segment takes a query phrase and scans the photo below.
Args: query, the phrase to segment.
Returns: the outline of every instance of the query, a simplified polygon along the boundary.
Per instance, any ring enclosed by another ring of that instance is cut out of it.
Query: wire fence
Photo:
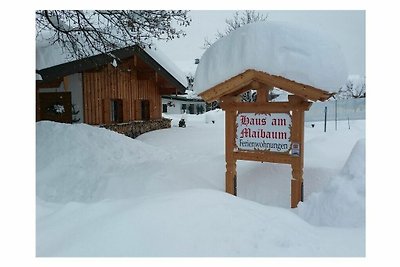
[[[365,103],[366,98],[359,98],[357,99],[345,99],[332,101],[320,102],[313,103],[309,111],[305,111],[305,121],[309,122],[312,121],[325,121],[325,106],[326,108],[326,121],[355,120],[362,120],[366,118],[365,112],[366,108]]]

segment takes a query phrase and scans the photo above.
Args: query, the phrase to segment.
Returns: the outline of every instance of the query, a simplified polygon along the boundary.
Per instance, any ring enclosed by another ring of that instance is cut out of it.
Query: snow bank
[[[238,198],[225,193],[225,152],[223,111],[216,110],[200,115],[187,114],[187,128],[176,127],[149,132],[134,139],[103,129],[83,124],[70,125],[51,122],[37,122],[36,127],[36,178],[37,182],[36,217],[36,256],[365,256],[365,229],[362,225],[364,219],[357,208],[363,196],[361,176],[365,165],[362,155],[363,145],[354,146],[357,140],[365,134],[365,121],[352,122],[351,131],[347,126],[347,122],[339,122],[338,131],[329,128],[327,133],[323,133],[323,123],[305,129],[306,148],[304,173],[306,202],[299,208],[311,213],[300,216],[290,208],[290,183],[291,171],[289,165],[243,161],[238,161]],[[335,216],[347,217],[347,225],[360,225],[361,227],[344,228],[322,227],[310,224],[313,218],[323,218],[326,222]],[[339,209],[353,205],[353,215]],[[333,179],[339,179],[337,188],[329,183]],[[206,123],[206,117],[216,119],[215,123]],[[315,198],[317,191],[321,197]]]
[[[220,124],[224,125],[225,121],[225,111],[224,111],[221,109],[214,109],[216,110],[212,110],[205,113],[205,119],[206,123],[213,123]]]
[[[303,221],[289,210],[265,206],[218,191],[197,189],[149,196],[141,198],[113,201],[103,201],[89,204],[79,203],[69,203],[59,207],[49,206],[41,202],[37,207],[40,214],[43,208],[49,215],[49,209],[53,209],[51,216],[38,217],[37,230],[37,256],[146,256],[150,257],[159,256],[279,256],[362,256],[364,252],[363,244],[357,241],[364,235],[361,230],[351,232],[346,229],[334,229],[323,231]]]
[[[224,125],[225,119],[225,113],[223,110],[219,109],[215,109],[204,113],[202,114],[189,114],[185,113],[181,114],[163,114],[163,118],[167,118],[172,120],[171,125],[173,127],[178,127],[179,125],[179,120],[184,119],[187,127],[192,125],[201,123],[212,124]]]
[[[323,34],[281,22],[268,21],[249,24],[239,28],[227,36],[220,39],[204,52],[196,71],[194,86],[194,91],[199,94],[220,83],[243,72],[248,69],[253,69],[284,77],[297,82],[309,85],[332,92],[337,92],[347,79],[347,69],[344,57],[339,46]]]
[[[129,167],[133,167],[152,161],[162,161],[169,157],[168,153],[160,149],[109,130],[83,124],[65,124],[46,121],[36,123],[36,178],[37,196],[47,201],[59,202],[78,201],[87,202],[107,198],[111,195],[110,188],[116,187],[121,191],[134,173],[124,172]],[[130,192],[119,192],[120,198]],[[115,183],[120,184],[115,187]]]
[[[323,191],[311,194],[304,202],[299,204],[298,210],[298,214],[307,221],[315,225],[324,226],[347,227],[356,227],[365,226],[365,139],[360,139],[355,145],[340,174],[332,179],[324,189]]]

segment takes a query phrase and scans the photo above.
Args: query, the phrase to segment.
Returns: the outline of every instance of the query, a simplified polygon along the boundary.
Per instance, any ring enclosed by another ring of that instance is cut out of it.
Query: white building
[[[162,113],[171,114],[182,114],[186,112],[188,114],[201,114],[206,112],[206,104],[200,97],[187,95],[180,95],[176,96],[172,95],[170,96],[162,96]]]

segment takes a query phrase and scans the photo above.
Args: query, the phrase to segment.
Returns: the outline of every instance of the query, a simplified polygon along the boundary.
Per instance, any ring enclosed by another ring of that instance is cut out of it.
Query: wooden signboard
[[[277,103],[264,102],[264,104],[268,109],[268,114],[261,111],[257,102],[251,103],[244,103],[238,102],[234,105],[227,99],[224,100],[221,107],[226,110],[226,186],[226,191],[237,196],[236,179],[237,179],[236,164],[236,160],[246,160],[287,164],[291,164],[292,168],[291,191],[291,207],[296,208],[299,201],[303,201],[303,170],[304,154],[303,150],[304,144],[304,111],[310,107],[311,103],[304,104],[305,100],[292,94],[289,98],[289,102]],[[286,109],[285,113],[281,108],[274,109],[275,104],[285,105]],[[246,112],[241,112],[243,107],[245,107]],[[247,112],[253,109],[254,113]]]
[[[263,72],[250,69],[199,94],[204,100],[209,102],[219,100],[221,108],[225,111],[225,136],[226,173],[225,177],[226,185],[226,192],[237,195],[237,179],[236,164],[237,160],[245,160],[288,164],[292,166],[291,189],[291,207],[295,208],[303,198],[304,137],[304,112],[309,109],[312,103],[307,100],[315,100],[325,101],[332,95],[328,92],[308,85],[297,83],[280,76],[276,76]],[[267,100],[268,93],[275,86],[290,93],[287,102],[271,102]],[[240,102],[240,94],[251,89],[257,90],[257,102]]]
[[[238,113],[236,118],[236,147],[240,150],[260,151],[283,152],[288,152],[291,147],[290,138],[291,118],[290,113],[263,113],[259,114],[255,113]]]

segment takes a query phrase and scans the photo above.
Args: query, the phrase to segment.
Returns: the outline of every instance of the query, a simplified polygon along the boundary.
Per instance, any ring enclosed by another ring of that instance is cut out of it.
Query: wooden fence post
[[[291,191],[291,208],[296,208],[299,202],[303,200],[303,177],[304,155],[304,110],[300,109],[294,109],[292,112],[292,120],[291,139],[292,147],[295,143],[299,148],[299,152],[298,156],[293,156],[292,162],[291,164],[292,168]],[[293,95],[289,95],[289,102],[298,105],[302,102],[304,102],[303,98]]]
[[[226,168],[226,192],[232,194],[236,196],[237,194],[237,179],[236,164],[236,160],[234,157],[235,138],[236,122],[236,111],[229,109],[225,111],[225,130],[226,134],[225,139],[225,146]]]

